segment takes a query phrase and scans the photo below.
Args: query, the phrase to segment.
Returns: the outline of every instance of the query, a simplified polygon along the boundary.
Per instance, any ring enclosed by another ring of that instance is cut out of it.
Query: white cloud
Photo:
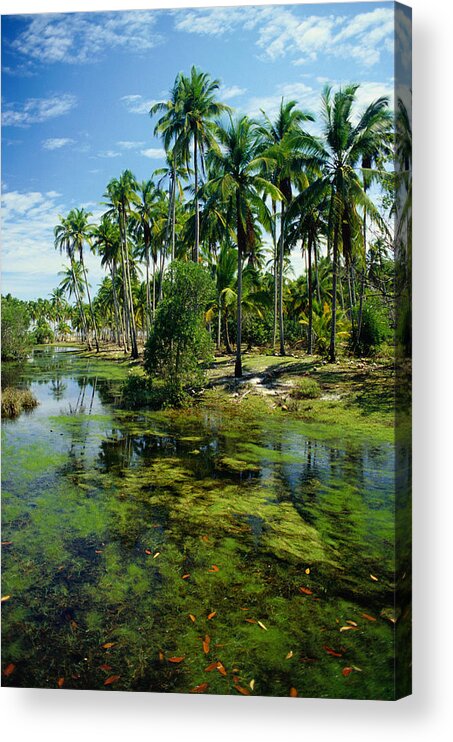
[[[157,101],[152,99],[152,100],[145,99],[142,95],[134,94],[123,96],[121,99],[129,112],[139,114],[148,114],[150,109]]]
[[[105,51],[114,49],[123,50],[129,53],[138,53],[146,51],[161,43],[162,38],[154,29],[157,17],[156,12],[144,11],[126,11],[122,12],[47,14],[31,17],[26,28],[12,43],[13,49],[34,61],[48,63],[62,62],[72,64],[93,62]]]
[[[141,150],[141,154],[146,157],[152,159],[164,159],[166,155],[165,150],[160,148],[149,148],[147,149]]]
[[[137,149],[144,146],[145,142],[141,141],[118,141],[116,145],[122,149],[129,150]]]
[[[60,95],[54,95],[48,98],[29,98],[21,105],[12,103],[5,105],[2,115],[2,122],[3,126],[14,126],[25,127],[32,124],[41,123],[50,119],[61,116],[70,112],[77,105],[77,100],[75,96],[71,94],[62,94]]]
[[[248,115],[254,118],[261,117],[263,111],[272,119],[277,112],[280,106],[282,98],[286,101],[292,100],[296,100],[299,108],[309,113],[313,112],[313,108],[318,105],[319,92],[302,82],[297,82],[293,83],[285,83],[276,87],[273,93],[266,96],[255,96],[250,99],[245,107]]]
[[[219,91],[219,97],[225,101],[242,96],[247,92],[247,89],[236,85],[221,87]]]
[[[122,156],[120,152],[117,152],[113,150],[107,150],[98,153],[98,157],[112,159],[110,158],[114,158]]]
[[[70,138],[50,138],[42,141],[42,147],[47,150],[53,150],[60,149],[65,146],[69,144],[74,143],[74,140]]]

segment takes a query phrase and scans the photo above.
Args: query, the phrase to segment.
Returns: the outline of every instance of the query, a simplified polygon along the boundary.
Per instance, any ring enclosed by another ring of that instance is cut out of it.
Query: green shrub
[[[358,311],[355,312],[355,331],[351,337],[351,341],[354,351],[359,355],[371,355],[392,335],[387,310],[376,300],[366,299],[363,305],[360,336],[357,340],[357,331]]]
[[[305,377],[298,380],[291,394],[294,399],[314,399],[319,397],[321,393],[321,388],[317,381],[308,377]]]
[[[31,347],[32,339],[28,330],[30,322],[30,319],[26,303],[14,298],[9,294],[2,298],[1,307],[2,311],[1,324],[1,359],[7,361],[11,360],[15,361],[20,360],[26,357]]]
[[[35,343],[39,345],[43,344],[47,344],[53,342],[54,338],[54,334],[49,324],[44,320],[39,320],[37,325],[32,334]]]
[[[25,390],[8,387],[2,391],[1,406],[1,415],[5,418],[14,418],[24,411],[29,411],[35,408],[39,404],[36,398],[29,390]]]

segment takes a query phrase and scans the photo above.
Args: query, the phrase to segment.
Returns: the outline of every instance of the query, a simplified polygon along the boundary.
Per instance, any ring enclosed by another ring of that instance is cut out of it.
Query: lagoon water
[[[51,348],[36,353],[24,367],[4,367],[4,379],[30,387],[40,402],[35,411],[3,424],[3,594],[11,597],[2,605],[3,663],[16,665],[3,684],[26,687],[246,694],[289,696],[291,688],[306,697],[393,698],[394,576],[394,447],[388,442],[333,436],[330,430],[280,416],[244,414],[239,405],[231,410],[213,405],[181,412],[130,412],[119,407],[119,390],[126,373],[122,365],[83,358],[75,350]]]

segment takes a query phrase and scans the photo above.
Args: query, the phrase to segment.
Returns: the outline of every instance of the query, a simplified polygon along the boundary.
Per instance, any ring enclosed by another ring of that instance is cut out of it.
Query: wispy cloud
[[[145,149],[141,150],[141,154],[146,157],[152,159],[161,159],[165,158],[166,154],[164,149],[160,148],[147,148],[149,149]]]
[[[47,150],[56,150],[66,146],[70,144],[74,143],[74,140],[70,138],[50,138],[42,141],[42,147]]]
[[[226,101],[232,99],[243,96],[248,90],[237,85],[233,85],[231,86],[222,86],[219,91],[219,96],[222,100]]]
[[[110,159],[118,157],[121,157],[122,155],[121,153],[113,150],[105,150],[107,151],[102,151],[98,153],[98,157]]]
[[[393,44],[394,12],[392,7],[381,7],[351,16],[333,14],[327,15],[305,15],[304,7],[284,6],[252,7],[240,8],[215,8],[175,12],[175,28],[180,31],[205,35],[222,35],[243,30],[256,30],[256,43],[262,59],[271,61],[287,57],[296,65],[315,60],[322,54],[340,58],[352,58],[369,67],[378,63],[383,50],[392,52]]]
[[[129,150],[139,149],[139,148],[144,146],[145,142],[143,141],[118,141],[116,145],[122,149]]]
[[[26,28],[12,43],[12,47],[18,52],[36,62],[45,63],[61,62],[71,64],[89,63],[100,57],[105,52],[113,49],[126,51],[128,54],[145,52],[162,42],[162,37],[155,30],[157,15],[155,11],[126,11],[122,12],[51,14],[43,14],[32,17]]]
[[[157,101],[153,99],[146,99],[141,95],[135,94],[130,95],[122,96],[121,100],[127,109],[130,113],[141,114],[148,114],[150,109]]]
[[[58,117],[68,113],[76,106],[77,100],[75,96],[70,94],[63,94],[61,95],[54,95],[48,98],[31,98],[20,104],[10,103],[5,105],[2,115],[2,122],[3,126],[12,126],[25,127],[30,125],[44,122],[50,119]]]

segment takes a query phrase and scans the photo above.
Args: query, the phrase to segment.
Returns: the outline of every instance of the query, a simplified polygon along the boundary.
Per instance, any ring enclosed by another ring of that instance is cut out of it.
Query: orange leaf
[[[210,672],[218,668],[218,662],[213,662],[205,668],[205,672]]]
[[[205,654],[208,654],[210,649],[210,639],[209,635],[206,635],[202,645],[203,646],[203,650]]]
[[[15,668],[16,667],[14,663],[9,663],[4,670],[3,673],[6,677],[8,677],[14,672]]]
[[[102,647],[105,649],[109,649],[115,646],[116,642],[107,642],[102,645]]]
[[[362,613],[361,616],[369,621],[376,621],[376,618],[372,616],[371,615],[366,613]]]
[[[247,696],[251,695],[250,694],[250,692],[248,689],[241,686],[237,684],[234,685],[234,686],[237,691],[241,694]]]
[[[194,622],[196,621],[196,617],[192,614],[188,614],[191,621]]]
[[[292,697],[298,697],[298,692],[296,688],[295,687],[291,687],[289,692],[289,696]]]
[[[342,671],[342,674],[344,677],[348,677],[349,675],[353,670],[353,668],[351,667],[344,667]]]
[[[160,661],[163,661],[164,659],[164,653],[161,651],[159,651],[158,656]]]
[[[240,610],[244,611],[248,611],[250,609],[246,607],[240,607]]]
[[[351,620],[346,620],[346,623],[350,625],[350,626],[357,627],[358,627],[358,624],[355,622]]]
[[[111,670],[113,668],[110,665],[106,664],[102,664],[99,666],[99,670],[100,669],[107,672]]]
[[[116,682],[120,679],[121,676],[119,675],[110,675],[104,682],[104,686],[107,686],[112,684]]]
[[[307,595],[311,595],[314,593],[309,588],[303,587],[299,587],[300,592],[305,594]]]
[[[207,620],[210,620],[217,615],[216,611],[213,611],[215,612],[212,612],[207,616]]]
[[[64,677],[60,677],[59,679],[58,677],[57,684],[60,689],[64,684],[65,680],[65,678]]]
[[[1,544],[3,546],[8,546],[12,544],[14,542],[10,541],[2,541]]]
[[[182,662],[185,658],[185,656],[181,656],[179,657],[174,657],[168,658],[168,661],[172,663],[178,663]]]
[[[95,550],[96,555],[97,554],[99,554],[103,553],[103,550],[100,550],[99,549]]]
[[[206,535],[202,535],[201,538],[202,541],[205,542],[209,542],[209,537]]]
[[[150,553],[152,553],[150,549],[146,548],[148,549],[145,549],[145,554],[150,555],[152,554]]]
[[[234,684],[238,684],[239,682],[239,677],[235,675],[233,675],[233,680]]]
[[[3,603],[7,601],[11,598],[11,595],[6,595],[1,597],[1,601],[0,602]]]
[[[243,619],[247,622],[252,624],[256,624],[258,622],[254,619],[253,619],[245,618],[247,619]]]
[[[78,625],[76,621],[75,620],[71,620],[70,623],[71,630],[74,631],[77,629]]]
[[[191,693],[204,693],[208,687],[208,683],[206,682],[205,682],[198,685],[190,690]]]
[[[213,564],[211,569],[208,570],[208,572],[217,572],[219,571],[219,567]]]
[[[342,654],[337,652],[328,646],[327,645],[323,645],[323,649],[330,655],[336,657],[341,657],[342,655]]]
[[[189,578],[190,576],[189,572],[188,574],[183,575],[182,578],[183,579],[185,580]]]
[[[217,662],[216,668],[218,671],[222,676],[226,676],[227,674],[227,672],[221,661]]]

